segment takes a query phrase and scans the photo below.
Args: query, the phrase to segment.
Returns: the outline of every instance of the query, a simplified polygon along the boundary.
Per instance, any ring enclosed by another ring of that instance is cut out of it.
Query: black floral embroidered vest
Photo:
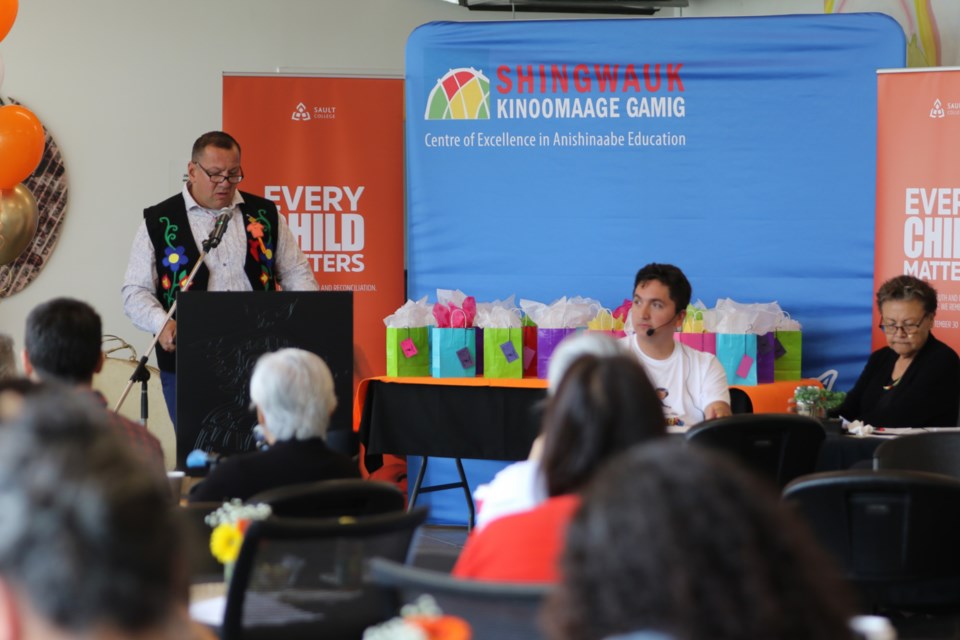
[[[169,310],[188,275],[200,257],[200,248],[191,231],[182,194],[178,194],[143,211],[149,237],[154,247],[156,271],[158,276],[156,296],[165,310]],[[247,238],[247,249],[244,270],[254,290],[272,291],[277,289],[274,265],[276,254],[278,215],[275,205],[268,200],[243,192],[244,202],[239,205]],[[175,354],[156,348],[158,367],[164,371],[175,372]],[[205,265],[201,264],[191,285],[191,290],[207,290],[209,271]]]

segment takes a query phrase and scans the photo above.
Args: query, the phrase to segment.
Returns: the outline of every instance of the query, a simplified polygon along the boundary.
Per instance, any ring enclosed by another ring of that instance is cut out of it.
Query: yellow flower
[[[210,541],[210,549],[212,553],[218,561],[225,564],[236,561],[243,541],[243,536],[236,525],[232,523],[221,523],[213,530]]]

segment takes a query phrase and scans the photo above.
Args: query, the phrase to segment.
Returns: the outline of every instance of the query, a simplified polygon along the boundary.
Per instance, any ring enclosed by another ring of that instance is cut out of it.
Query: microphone
[[[672,323],[680,313],[676,313],[666,322],[662,324],[655,327],[651,327],[646,330],[645,333],[647,337],[652,337],[657,330]]]
[[[203,242],[203,246],[204,250],[208,250],[217,247],[221,241],[233,212],[233,208],[230,207],[221,209],[208,239]]]

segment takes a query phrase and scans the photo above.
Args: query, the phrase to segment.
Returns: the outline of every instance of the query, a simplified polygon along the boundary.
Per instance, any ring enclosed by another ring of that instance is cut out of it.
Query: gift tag
[[[774,352],[774,356],[776,360],[783,356],[786,355],[787,351],[778,338],[775,337]]]
[[[528,347],[523,347],[523,367],[525,370],[528,369],[536,356],[536,350],[532,349]]]
[[[474,360],[472,355],[468,347],[464,347],[456,352],[461,364],[464,369],[469,369],[474,367]]]
[[[401,350],[406,358],[411,358],[417,355],[418,351],[413,340],[411,338],[407,338],[400,343]]]
[[[520,358],[516,351],[512,342],[508,341],[501,344],[500,347],[501,351],[502,351],[507,363],[512,363]]]
[[[754,361],[754,358],[747,354],[744,354],[736,371],[738,377],[745,378],[749,375],[751,367]]]

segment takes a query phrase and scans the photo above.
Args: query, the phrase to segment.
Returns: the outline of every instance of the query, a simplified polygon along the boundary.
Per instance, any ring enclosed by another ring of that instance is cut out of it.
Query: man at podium
[[[281,287],[288,291],[315,291],[319,288],[311,267],[286,223],[273,202],[237,189],[243,178],[240,144],[226,132],[214,131],[201,135],[194,144],[188,168],[188,180],[180,193],[144,210],[144,217],[134,239],[121,292],[125,313],[137,328],[159,335],[156,356],[167,407],[175,427],[176,389],[175,385],[176,319],[164,323],[164,319],[183,283],[201,255],[201,243],[216,236],[219,244],[209,251],[190,286],[190,290],[227,291],[276,290]]]

